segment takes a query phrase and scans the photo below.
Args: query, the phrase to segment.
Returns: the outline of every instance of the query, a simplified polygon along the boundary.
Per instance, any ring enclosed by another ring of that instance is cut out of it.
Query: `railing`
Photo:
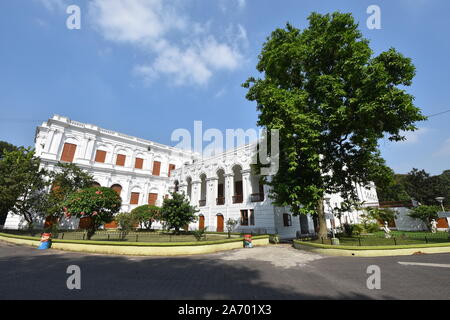
[[[251,202],[260,202],[264,201],[264,193],[253,193],[255,194],[251,194]]]
[[[236,195],[232,197],[232,200],[234,204],[239,203],[243,203],[243,195]]]
[[[217,198],[216,199],[216,204],[219,205],[224,205],[225,203],[225,197],[219,197]]]
[[[206,206],[206,200],[199,200],[199,206],[202,207]]]

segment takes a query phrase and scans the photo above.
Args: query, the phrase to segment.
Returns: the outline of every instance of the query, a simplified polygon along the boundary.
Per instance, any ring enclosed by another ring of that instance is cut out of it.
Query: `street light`
[[[443,200],[446,198],[442,197],[436,197],[435,200],[440,203],[441,207],[443,212],[445,212],[445,210],[443,204]]]

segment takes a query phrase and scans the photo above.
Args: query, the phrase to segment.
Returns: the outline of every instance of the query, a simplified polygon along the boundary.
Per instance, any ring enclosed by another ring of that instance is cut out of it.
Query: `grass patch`
[[[194,246],[209,245],[243,241],[243,238],[239,237],[235,237],[230,239],[223,237],[217,240],[196,241],[193,235],[194,241],[187,241],[165,242],[141,242],[123,241],[87,240],[53,239],[53,243],[69,243],[80,244],[103,245],[128,246],[159,246],[163,247],[170,246]],[[31,240],[38,241],[40,238],[40,236],[35,236],[19,235],[7,233],[0,233],[0,236],[19,239]],[[253,237],[254,240],[269,238],[269,235],[262,235]],[[185,240],[187,238],[181,238]]]

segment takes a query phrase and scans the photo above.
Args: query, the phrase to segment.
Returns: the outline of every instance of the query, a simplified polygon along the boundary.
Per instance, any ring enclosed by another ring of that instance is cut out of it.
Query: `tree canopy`
[[[100,187],[91,187],[89,188],[81,189],[69,195],[67,199],[64,203],[64,211],[67,218],[74,216],[78,218],[90,218],[91,220],[90,228],[88,230],[88,238],[90,239],[95,232],[101,225],[113,221],[114,215],[120,211],[122,202],[121,198],[115,191],[110,188]]]
[[[73,163],[58,163],[56,170],[49,173],[48,178],[51,182],[52,187],[50,191],[46,196],[45,207],[41,209],[49,216],[60,217],[62,216],[64,212],[63,207],[65,202],[69,196],[69,195],[78,190],[90,187],[93,185],[94,181],[92,175],[82,169]]]
[[[48,183],[45,177],[47,173],[45,170],[40,168],[40,159],[35,156],[34,149],[21,147],[10,152],[6,151],[0,161],[0,201],[3,210],[7,213],[10,211],[14,214],[22,216],[27,222],[29,228],[32,228],[35,219],[35,215],[42,206],[43,201]]]
[[[394,181],[391,185],[377,188],[378,197],[380,202],[391,201],[409,201],[413,199],[424,205],[437,205],[436,197],[444,197],[444,205],[450,205],[450,170],[445,171],[439,175],[431,175],[423,169],[421,170],[414,168],[407,174],[396,174]]]
[[[351,14],[336,13],[330,14],[312,13],[309,17],[309,26],[302,31],[289,24],[283,29],[276,29],[264,43],[256,69],[262,73],[263,78],[250,78],[242,85],[248,89],[247,100],[256,101],[259,114],[257,125],[270,129],[279,129],[280,142],[279,170],[268,183],[272,188],[271,197],[276,205],[290,206],[294,214],[317,213],[319,217],[320,236],[326,236],[323,200],[325,194],[340,193],[344,199],[358,201],[355,184],[369,185],[372,181],[385,185],[392,177],[392,172],[386,165],[380,154],[378,141],[385,137],[392,141],[404,140],[402,132],[416,130],[415,122],[426,119],[413,103],[414,97],[406,92],[405,87],[410,86],[416,71],[411,60],[392,48],[374,57],[367,39],[363,38]]]
[[[163,204],[160,211],[160,220],[165,222],[167,229],[175,229],[176,233],[182,228],[192,222],[195,222],[197,219],[195,213],[199,211],[193,206],[191,206],[188,200],[183,193],[172,192],[169,198],[164,199]]]

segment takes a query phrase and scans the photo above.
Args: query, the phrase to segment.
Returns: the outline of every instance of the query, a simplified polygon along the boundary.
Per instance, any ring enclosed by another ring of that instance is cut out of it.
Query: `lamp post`
[[[445,209],[443,205],[443,200],[446,198],[442,197],[436,197],[435,200],[440,203],[441,207],[443,212],[445,212]]]
[[[443,215],[439,214],[438,215],[443,218],[447,218],[447,222],[448,220],[448,212],[445,212],[445,209],[443,205],[443,200],[446,198],[442,197],[436,197],[435,200],[440,203],[442,210],[442,214]],[[448,230],[449,236],[449,240],[450,238],[450,225]]]

